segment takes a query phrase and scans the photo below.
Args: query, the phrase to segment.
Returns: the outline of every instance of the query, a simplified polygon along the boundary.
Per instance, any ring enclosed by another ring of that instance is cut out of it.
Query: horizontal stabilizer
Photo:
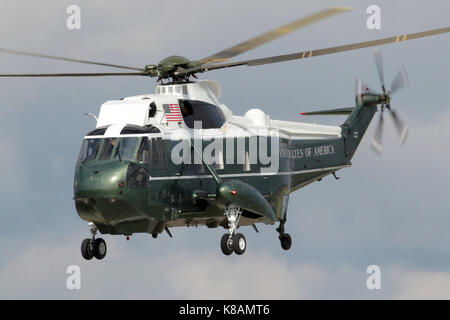
[[[323,110],[308,112],[302,112],[301,115],[309,116],[312,115],[346,115],[350,114],[353,110],[354,108],[352,107],[348,107],[350,108],[339,108],[335,109]]]

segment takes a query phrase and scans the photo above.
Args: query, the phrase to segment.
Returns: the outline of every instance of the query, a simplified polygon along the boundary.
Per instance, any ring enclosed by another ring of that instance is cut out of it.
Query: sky
[[[129,242],[122,236],[102,235],[109,246],[105,260],[84,261],[80,253],[80,242],[89,235],[88,224],[77,216],[72,197],[74,167],[84,134],[95,126],[94,119],[82,115],[88,112],[98,113],[101,104],[107,100],[154,92],[154,78],[0,79],[1,104],[0,113],[0,299],[396,299],[450,299],[450,198],[448,194],[450,147],[450,91],[448,85],[450,43],[448,34],[383,46],[386,84],[390,84],[400,66],[405,64],[411,85],[393,97],[392,104],[409,126],[410,132],[406,145],[401,147],[390,118],[386,121],[384,153],[380,158],[370,150],[369,143],[375,127],[372,123],[350,167],[339,171],[340,180],[329,177],[291,194],[286,229],[294,240],[290,251],[281,250],[275,226],[259,226],[260,234],[247,227],[239,229],[247,238],[247,252],[243,255],[224,256],[220,251],[219,241],[225,229],[177,228],[172,230],[173,239],[162,233],[156,240],[147,234],[134,234]],[[0,47],[139,67],[156,63],[170,55],[181,55],[193,59],[200,59],[275,27],[331,6],[353,6],[355,10],[322,21],[237,57],[248,59],[315,49],[449,26],[449,1],[301,1],[295,0],[265,1],[213,1],[207,0],[177,1],[50,1],[0,0]],[[342,117],[301,118],[299,112],[327,108],[354,106],[356,76],[379,89],[373,55],[378,47],[356,51],[256,67],[239,67],[202,74],[199,78],[217,80],[222,86],[222,100],[237,116],[256,106],[275,119],[335,124],[344,122]],[[0,73],[116,71],[114,69],[0,53]],[[70,290],[66,288],[67,266],[78,265],[81,270],[81,290]],[[81,30],[68,30],[66,8],[73,3],[81,8]],[[368,6],[374,4],[381,8],[381,30],[369,30],[366,25]],[[381,289],[369,290],[366,285],[369,265],[378,265],[381,271]]]

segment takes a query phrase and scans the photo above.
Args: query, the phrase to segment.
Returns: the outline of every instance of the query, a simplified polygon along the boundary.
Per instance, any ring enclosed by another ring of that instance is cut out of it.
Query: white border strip
[[[291,175],[308,173],[317,172],[323,171],[336,170],[348,167],[351,167],[351,165],[341,165],[343,166],[338,166],[322,168],[306,170],[297,171],[279,172],[269,172],[265,173],[261,172],[253,173],[244,173],[230,174],[226,174],[218,175],[222,178],[242,177],[245,176],[264,176],[287,175]],[[204,175],[180,176],[172,176],[154,177],[150,177],[149,180],[172,180],[187,179],[210,178],[214,178],[210,175],[206,174]]]

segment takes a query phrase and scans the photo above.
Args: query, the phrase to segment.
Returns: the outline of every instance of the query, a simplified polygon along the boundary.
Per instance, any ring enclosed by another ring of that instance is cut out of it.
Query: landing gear
[[[286,221],[287,220],[284,220],[280,222],[280,226],[276,229],[279,233],[279,238],[282,249],[287,250],[289,250],[290,249],[292,244],[292,240],[291,236],[287,233],[285,233],[284,225]]]
[[[224,234],[221,239],[221,249],[224,255],[231,255],[233,252],[233,241],[229,234]]]
[[[101,238],[99,238],[94,240],[94,256],[99,260],[103,259],[106,255],[107,249],[106,242]]]
[[[240,233],[231,236],[228,234],[224,234],[221,239],[221,249],[223,254],[228,256],[232,254],[233,252],[237,254],[237,255],[241,255],[245,252],[246,248],[246,240],[244,236]]]
[[[232,239],[233,244],[233,248],[234,252],[238,255],[242,255],[245,251],[246,247],[246,240],[244,236],[240,233],[233,235]]]
[[[82,241],[81,248],[81,253],[84,259],[89,260],[90,260],[94,257],[92,241],[88,238]]]
[[[81,248],[81,254],[86,260],[90,260],[94,257],[99,260],[103,259],[106,255],[107,249],[106,242],[101,238],[95,238],[96,232],[97,234],[97,229],[93,223],[90,223],[90,231],[92,235],[92,238],[87,238],[82,241]]]
[[[289,250],[291,248],[292,242],[291,236],[287,233],[284,233],[279,235],[279,239],[281,244],[281,247],[285,250]]]
[[[229,206],[225,211],[228,221],[228,229],[229,233],[222,236],[221,241],[221,249],[224,255],[230,255],[234,252],[238,255],[242,255],[246,249],[246,240],[244,236],[240,233],[235,234],[235,231],[238,226],[239,221],[242,211],[243,210],[239,208],[234,206]]]

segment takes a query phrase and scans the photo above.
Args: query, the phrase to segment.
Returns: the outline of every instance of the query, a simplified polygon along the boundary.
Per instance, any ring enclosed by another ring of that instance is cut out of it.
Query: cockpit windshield
[[[82,146],[79,158],[81,162],[113,160],[111,159],[120,160],[138,161],[142,163],[147,163],[149,159],[149,145],[147,137],[123,137],[121,138],[85,139]]]
[[[105,138],[107,139],[103,139],[103,145],[102,150],[99,156],[98,160],[109,160],[114,149],[116,144],[116,138]]]
[[[80,157],[80,161],[84,162],[89,161],[96,159],[99,148],[101,143],[103,139],[85,139],[83,143],[81,150]]]
[[[131,137],[129,138],[120,138],[119,145],[114,154],[114,159],[125,160],[132,160],[130,161],[140,160],[141,155],[143,147],[142,146],[147,144],[147,137],[142,138],[138,137]],[[139,146],[139,151],[138,149]]]

